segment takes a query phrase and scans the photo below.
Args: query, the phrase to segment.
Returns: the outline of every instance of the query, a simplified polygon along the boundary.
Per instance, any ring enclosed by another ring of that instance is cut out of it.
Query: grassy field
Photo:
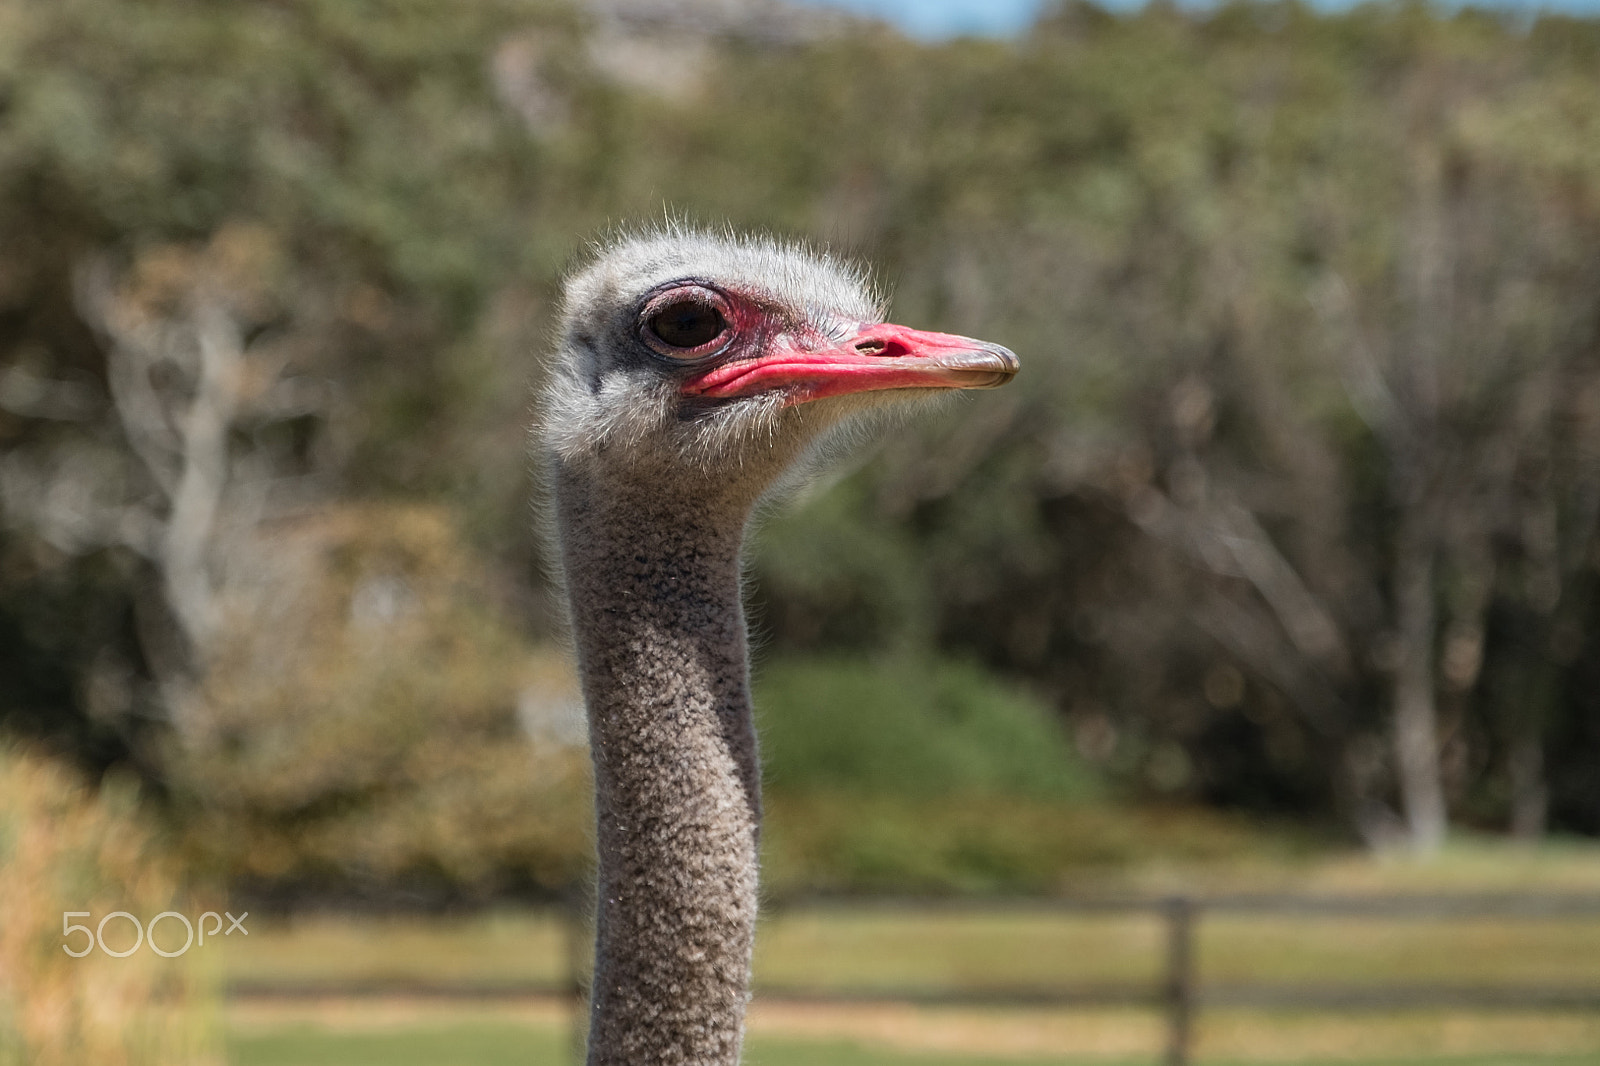
[[[832,907],[767,910],[760,930],[755,965],[758,984],[770,987],[993,988],[1153,981],[1161,970],[1164,946],[1162,924],[1154,914],[1067,914],[1044,911],[954,911]],[[1600,985],[1600,918],[1426,920],[1368,917],[1251,916],[1230,913],[1206,916],[1199,926],[1199,967],[1203,982],[1414,982],[1432,984]],[[354,982],[402,987],[413,982],[560,986],[573,948],[570,932],[555,912],[521,911],[448,918],[309,916],[279,923],[257,916],[249,938],[226,941],[225,973],[231,981],[336,989]],[[1145,872],[1141,883],[1110,885],[1108,890],[1157,894],[1184,887],[1199,894],[1249,891],[1352,895],[1552,892],[1600,895],[1600,847],[1528,851],[1483,845],[1458,847],[1443,859],[1425,864],[1347,856],[1291,868]]]
[[[753,1066],[1153,1066],[1159,1061],[1161,1034],[1158,1019],[1138,1011],[1033,1012],[890,1009],[802,1010],[758,1007],[752,1013],[747,1061]],[[240,1006],[231,1011],[230,1057],[234,1066],[430,1066],[561,1065],[574,1061],[568,1017],[554,1002],[469,1006],[389,1000]],[[1600,1020],[1568,1014],[1483,1017],[1417,1012],[1347,1018],[1304,1015],[1271,1015],[1220,1011],[1202,1020],[1195,1061],[1203,1066],[1263,1066],[1328,1064],[1378,1066],[1591,1066],[1600,1061]]]
[[[478,1003],[406,998],[407,985],[559,986],[573,943],[554,913],[514,912],[447,919],[314,917],[281,924],[253,918],[249,940],[227,942],[224,970],[231,981],[301,988],[301,997],[234,999],[228,1013],[235,1066],[566,1062],[571,1040],[570,1010],[560,998],[522,995]],[[1155,983],[1162,965],[1163,931],[1155,917],[994,911],[956,912],[860,908],[770,910],[759,933],[756,966],[759,987],[973,989]],[[1600,987],[1600,917],[1527,920],[1319,918],[1231,915],[1207,916],[1198,929],[1199,970],[1204,983],[1318,983]],[[752,1066],[943,1066],[1156,1063],[1165,1039],[1162,1018],[1150,1010],[940,1009],[876,1005],[827,1006],[763,1001],[759,994],[750,1019]],[[1600,1016],[1578,1012],[1391,1011],[1353,1014],[1210,1010],[1197,1019],[1197,1061],[1206,1065],[1299,1063],[1430,1066],[1600,1066]],[[1600,848],[1534,852],[1467,846],[1428,866],[1351,857],[1273,871],[1193,871],[1181,880],[1199,891],[1297,891],[1323,893],[1600,892]],[[392,990],[382,997],[340,999],[335,990],[355,984]],[[1171,890],[1174,871],[1151,871],[1137,891]]]
[[[765,920],[758,943],[756,969],[759,984],[773,988],[940,989],[1070,988],[1097,983],[1155,983],[1161,971],[1164,931],[1155,916],[864,910],[797,911]],[[1203,982],[1413,982],[1432,985],[1600,985],[1600,917],[1505,921],[1223,916],[1204,918],[1199,931],[1199,969]],[[228,976],[249,983],[336,990],[354,983],[403,990],[412,984],[535,985],[558,987],[563,977],[567,932],[553,914],[505,914],[459,919],[317,918],[286,926],[258,925],[247,944],[228,944]]]

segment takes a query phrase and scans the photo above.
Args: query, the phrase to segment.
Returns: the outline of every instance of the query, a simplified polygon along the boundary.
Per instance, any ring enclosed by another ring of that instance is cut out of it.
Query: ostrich
[[[671,229],[618,240],[567,281],[560,342],[542,398],[537,439],[550,473],[560,550],[594,759],[597,819],[598,911],[588,1059],[592,1066],[733,1065],[739,1060],[757,906],[759,768],[748,686],[746,630],[741,606],[741,544],[752,509],[766,492],[838,427],[890,396],[999,386],[1015,375],[1017,358],[997,344],[887,325],[861,274],[836,260],[764,239],[739,239]]]

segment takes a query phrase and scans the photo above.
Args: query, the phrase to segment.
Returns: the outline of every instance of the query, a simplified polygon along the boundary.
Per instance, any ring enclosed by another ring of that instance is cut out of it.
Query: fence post
[[[1192,1021],[1195,1005],[1195,963],[1194,934],[1197,906],[1189,897],[1178,896],[1166,899],[1164,908],[1167,921],[1167,971],[1163,997],[1168,1016],[1167,1066],[1189,1066],[1192,1038]]]

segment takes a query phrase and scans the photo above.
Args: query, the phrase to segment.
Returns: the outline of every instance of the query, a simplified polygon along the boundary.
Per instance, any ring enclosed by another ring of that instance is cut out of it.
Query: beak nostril
[[[906,355],[906,349],[901,345],[876,336],[871,336],[863,341],[856,341],[855,349],[863,355],[884,355],[890,359],[898,359],[899,355]]]

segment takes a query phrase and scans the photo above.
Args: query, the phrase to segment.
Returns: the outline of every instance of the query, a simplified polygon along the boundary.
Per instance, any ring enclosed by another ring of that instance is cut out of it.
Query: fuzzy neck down
[[[751,501],[739,498],[663,498],[657,485],[597,485],[558,463],[556,485],[562,550],[594,761],[597,819],[598,877],[597,940],[588,1050],[589,1066],[734,1066],[739,1062],[757,909],[759,768],[749,693],[746,633],[740,596],[740,550]]]

